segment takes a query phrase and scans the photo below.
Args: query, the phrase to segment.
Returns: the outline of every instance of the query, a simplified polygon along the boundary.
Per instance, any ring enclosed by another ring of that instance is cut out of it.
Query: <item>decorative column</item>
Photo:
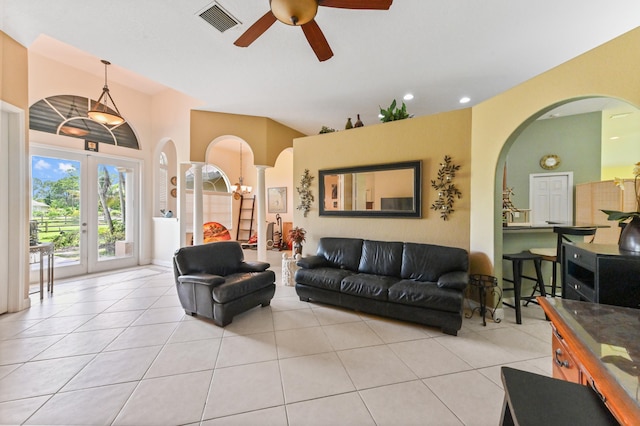
[[[258,248],[257,259],[261,261],[267,261],[266,252],[267,248],[266,233],[267,228],[266,219],[266,199],[265,195],[266,191],[265,186],[265,171],[268,166],[256,165],[257,173],[257,186],[256,190],[257,208],[257,224]]]
[[[197,162],[192,162],[194,177],[193,200],[193,235],[194,245],[198,245],[203,244],[203,203],[202,180],[202,168],[205,163]]]

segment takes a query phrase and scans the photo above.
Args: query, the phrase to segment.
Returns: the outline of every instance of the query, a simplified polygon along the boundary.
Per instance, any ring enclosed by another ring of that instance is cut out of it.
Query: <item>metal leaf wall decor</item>
[[[438,197],[436,201],[432,204],[430,208],[440,212],[440,216],[444,221],[448,220],[450,214],[454,212],[453,206],[454,206],[455,199],[460,199],[462,195],[461,191],[456,187],[453,181],[456,171],[460,170],[460,165],[456,165],[451,162],[451,157],[445,154],[444,162],[440,164],[436,180],[431,180],[431,186],[437,191]]]

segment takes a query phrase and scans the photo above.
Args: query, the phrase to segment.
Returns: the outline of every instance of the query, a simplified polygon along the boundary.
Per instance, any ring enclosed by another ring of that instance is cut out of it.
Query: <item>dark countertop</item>
[[[553,223],[537,224],[529,224],[524,226],[513,224],[509,226],[502,226],[503,233],[511,233],[534,232],[553,232],[553,228],[556,226],[569,227],[586,227],[607,228],[611,227],[609,225],[605,225],[585,223]]]
[[[612,378],[623,388],[631,399],[639,404],[640,382],[640,309],[627,308],[562,299],[548,299],[560,316],[578,337],[595,358],[599,359]]]

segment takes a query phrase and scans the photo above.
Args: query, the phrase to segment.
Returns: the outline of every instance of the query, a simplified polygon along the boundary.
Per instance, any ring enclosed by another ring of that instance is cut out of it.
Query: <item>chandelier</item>
[[[243,151],[242,146],[242,142],[240,142],[240,173],[239,177],[238,182],[233,185],[231,189],[233,194],[234,199],[238,200],[244,195],[251,193],[253,187],[244,185],[242,173],[243,168],[242,153]]]
[[[112,97],[111,97],[107,82],[107,67],[111,62],[104,60],[100,60],[105,66],[105,83],[101,94],[97,101],[94,105],[92,109],[88,112],[88,116],[93,120],[106,125],[115,126],[123,123],[125,120],[121,115]],[[108,106],[109,100],[113,106],[112,111]],[[104,99],[103,103],[100,102]]]

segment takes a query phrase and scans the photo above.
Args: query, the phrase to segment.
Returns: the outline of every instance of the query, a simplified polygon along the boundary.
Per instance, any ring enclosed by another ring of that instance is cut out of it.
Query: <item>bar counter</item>
[[[539,297],[538,301],[553,325],[554,339],[559,339],[568,350],[568,355],[557,349],[551,354],[554,358],[554,377],[567,379],[568,375],[555,374],[564,367],[571,367],[561,358],[574,359],[580,374],[579,382],[590,386],[601,395],[605,403],[612,413],[622,424],[640,425],[640,310],[564,299],[552,299]]]

